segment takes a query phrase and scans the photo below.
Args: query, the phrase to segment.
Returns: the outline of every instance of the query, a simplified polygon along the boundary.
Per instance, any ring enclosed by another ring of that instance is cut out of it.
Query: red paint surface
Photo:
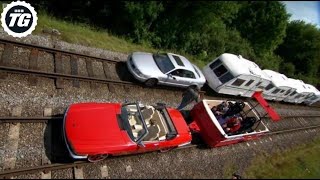
[[[279,121],[281,119],[279,115],[277,113],[268,103],[263,97],[262,95],[262,91],[258,91],[256,92],[251,96],[253,97],[258,101],[263,108],[268,114],[273,121]]]
[[[115,155],[138,153],[163,149],[165,148],[174,147],[184,143],[190,142],[192,138],[188,127],[182,115],[178,110],[172,109],[168,109],[169,114],[178,133],[176,137],[170,140],[154,141],[144,142],[145,147],[139,147],[136,143],[131,140],[126,131],[120,129],[117,120],[117,114],[121,114],[121,104],[117,103],[80,103],[71,105],[66,115],[65,124],[65,129],[66,137],[71,147],[75,154],[80,155],[108,154]]]
[[[237,137],[232,137],[226,138],[219,130],[213,122],[209,115],[204,106],[203,101],[201,101],[193,107],[190,114],[193,120],[193,121],[189,126],[191,125],[191,127],[195,127],[195,130],[200,130],[197,132],[199,132],[202,138],[208,146],[212,148],[216,147],[229,145],[234,144],[245,141],[256,139],[264,134],[262,133],[260,134],[244,135]]]

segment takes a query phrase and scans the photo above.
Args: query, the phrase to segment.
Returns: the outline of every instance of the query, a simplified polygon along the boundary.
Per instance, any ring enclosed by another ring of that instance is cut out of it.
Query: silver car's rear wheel
[[[146,82],[145,80],[145,85],[149,87],[155,86],[157,84],[158,80],[154,78],[150,79],[149,78]]]
[[[96,162],[101,161],[108,157],[108,155],[106,154],[96,154],[98,155],[94,155],[88,156],[88,161],[91,162]]]

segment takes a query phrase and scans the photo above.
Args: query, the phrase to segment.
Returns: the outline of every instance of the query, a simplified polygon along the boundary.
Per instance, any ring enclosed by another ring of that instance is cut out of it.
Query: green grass
[[[76,23],[69,22],[60,20],[42,11],[38,13],[38,23],[35,30],[32,34],[36,35],[40,35],[44,34],[42,30],[49,29],[57,29],[61,33],[60,40],[62,40],[71,43],[100,48],[113,51],[126,53],[130,53],[135,51],[154,52],[170,52],[183,55],[187,58],[192,62],[202,68],[205,64],[201,61],[197,61],[195,57],[184,53],[179,52],[175,50],[171,50],[155,49],[148,45],[144,45],[132,43],[129,39],[124,39],[126,38],[116,36],[111,34],[105,30],[100,29],[92,27],[86,24]]]
[[[155,49],[149,45],[143,44],[137,44],[130,42],[130,40],[123,37],[119,37],[115,35],[111,34],[106,30],[101,29],[93,27],[89,25],[81,23],[75,23],[61,20],[54,17],[48,14],[44,11],[37,11],[38,19],[37,25],[35,29],[32,33],[34,35],[44,35],[43,30],[57,29],[61,33],[60,40],[70,43],[99,48],[118,52],[129,53],[136,51],[150,52],[154,53],[159,52],[169,52],[179,54],[184,56],[201,69],[206,63],[198,60],[195,56],[174,50],[162,49]],[[4,2],[0,2],[0,14],[3,11],[2,6]],[[10,1],[5,2],[10,4]]]
[[[270,178],[290,178],[294,179],[307,178],[320,178],[320,137],[317,140],[309,144],[299,146],[287,151],[282,152],[278,152],[271,155],[262,155],[258,156],[254,159],[249,167],[245,170],[244,177],[247,178],[263,179]]]
[[[149,47],[141,45],[134,44],[123,38],[118,37],[111,35],[106,31],[105,31],[91,27],[89,25],[77,23],[73,23],[59,20],[45,13],[40,12],[38,16],[38,23],[36,28],[33,34],[37,34],[39,35],[43,34],[42,29],[57,29],[61,34],[61,40],[71,43],[79,44],[87,46],[91,46],[110,50],[115,51],[122,52],[143,51],[141,50],[152,52],[156,52],[156,49]]]

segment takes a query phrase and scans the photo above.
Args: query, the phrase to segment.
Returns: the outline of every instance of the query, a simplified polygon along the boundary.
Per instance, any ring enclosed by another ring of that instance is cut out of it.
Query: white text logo
[[[17,1],[9,4],[4,8],[2,13],[1,16],[1,20],[2,26],[7,33],[15,37],[24,37],[32,33],[32,32],[35,28],[37,24],[37,14],[34,9],[30,4],[23,1]]]

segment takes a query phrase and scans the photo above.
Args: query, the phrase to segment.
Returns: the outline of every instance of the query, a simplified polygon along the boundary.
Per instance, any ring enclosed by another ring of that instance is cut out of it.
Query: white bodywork
[[[312,90],[307,88],[305,84],[302,80],[298,80],[290,78],[288,78],[288,81],[291,87],[295,88],[296,90],[284,99],[285,102],[296,103],[302,103],[306,98],[307,97],[311,94],[312,94]]]
[[[270,70],[266,69],[262,71],[264,72],[268,75],[271,80],[272,83],[266,87],[264,91],[263,92],[263,97],[266,99],[271,100],[280,101],[284,100],[287,96],[296,90],[296,89],[291,86],[290,85],[288,82],[288,77],[284,76],[286,75]]]
[[[214,90],[219,93],[234,95],[238,96],[251,97],[254,92],[263,90],[267,85],[271,83],[271,79],[261,70],[257,64],[253,62],[239,56],[233,55],[235,54],[224,53],[203,68],[203,73],[206,79],[209,86]]]
[[[320,91],[312,85],[308,84],[305,84],[306,87],[312,91],[312,92],[308,97],[307,96],[303,102],[304,103],[308,105],[311,105],[316,102],[320,101]]]

